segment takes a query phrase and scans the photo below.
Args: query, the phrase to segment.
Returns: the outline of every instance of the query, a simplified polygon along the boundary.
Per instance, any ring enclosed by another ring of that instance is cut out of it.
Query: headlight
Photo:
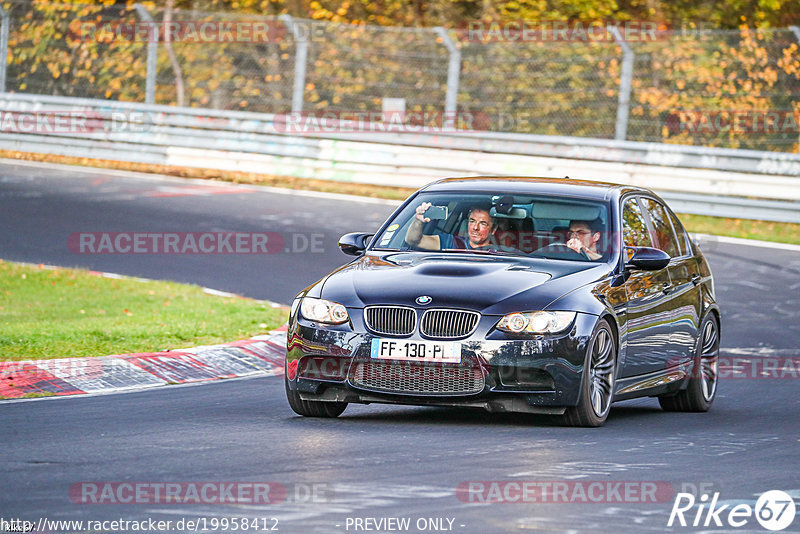
[[[301,300],[300,310],[303,317],[312,321],[330,324],[341,324],[347,322],[349,318],[346,308],[340,304],[326,300],[308,297],[306,297]]]
[[[577,312],[552,312],[538,311],[536,312],[513,313],[504,316],[497,325],[497,329],[507,332],[518,334],[522,333],[539,334],[552,334],[564,331],[571,325],[575,318]]]

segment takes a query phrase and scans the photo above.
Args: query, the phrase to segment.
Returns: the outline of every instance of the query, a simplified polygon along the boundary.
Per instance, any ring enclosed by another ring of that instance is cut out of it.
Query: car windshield
[[[565,197],[506,193],[481,194],[477,193],[421,193],[392,218],[381,233],[372,242],[372,250],[414,250],[509,255],[573,261],[607,261],[612,255],[613,240],[608,239],[610,226],[608,205],[602,202]]]

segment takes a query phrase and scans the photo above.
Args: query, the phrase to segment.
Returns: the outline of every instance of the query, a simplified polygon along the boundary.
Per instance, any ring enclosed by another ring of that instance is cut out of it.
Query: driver
[[[601,236],[602,222],[598,219],[590,221],[580,220],[575,220],[571,221],[569,227],[568,239],[566,246],[578,253],[584,254],[592,261],[600,259],[603,255],[597,251],[597,244]]]
[[[499,248],[494,239],[494,235],[497,229],[496,220],[490,216],[488,207],[478,206],[471,206],[468,215],[468,240],[461,236],[441,233],[426,235],[422,233],[424,223],[432,219],[424,217],[424,213],[431,207],[431,203],[423,202],[416,210],[415,219],[410,226],[406,234],[405,240],[409,245],[427,250],[460,249],[487,250],[498,250]]]

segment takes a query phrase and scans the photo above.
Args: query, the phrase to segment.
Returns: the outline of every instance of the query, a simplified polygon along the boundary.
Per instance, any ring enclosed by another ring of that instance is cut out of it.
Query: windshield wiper
[[[512,252],[508,252],[494,249],[487,250],[483,249],[441,249],[441,252],[454,252],[469,253],[487,255],[495,255],[516,256],[520,255]]]

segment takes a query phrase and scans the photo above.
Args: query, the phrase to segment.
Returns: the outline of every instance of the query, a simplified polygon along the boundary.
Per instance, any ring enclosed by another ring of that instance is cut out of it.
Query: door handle
[[[666,282],[665,281],[662,285],[662,291],[665,295],[666,294],[670,293],[673,287],[670,283]]]
[[[699,284],[702,278],[699,274],[696,273],[692,275],[691,280],[691,281],[695,286]]]

